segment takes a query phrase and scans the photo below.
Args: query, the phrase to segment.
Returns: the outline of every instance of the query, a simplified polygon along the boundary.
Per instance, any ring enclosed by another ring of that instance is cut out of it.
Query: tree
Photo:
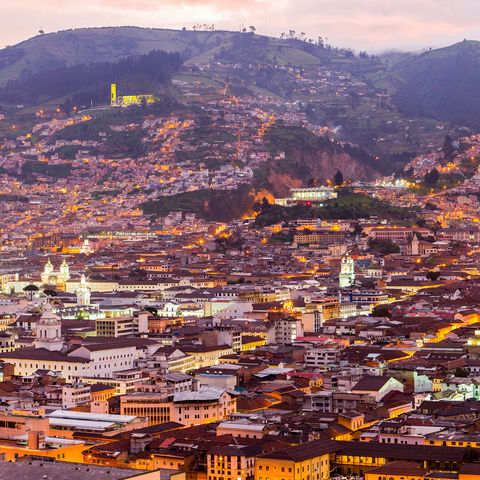
[[[42,292],[48,297],[55,297],[57,296],[57,292],[55,290],[51,289],[46,289]]]
[[[463,461],[466,463],[472,463],[477,462],[480,458],[480,456],[477,450],[470,448],[472,447],[467,447],[463,456]]]
[[[469,375],[468,371],[460,367],[457,367],[455,371],[455,376],[458,377],[465,378],[469,376]]]
[[[372,316],[375,317],[389,317],[389,310],[388,306],[384,305],[378,305],[372,309]]]
[[[383,255],[387,255],[400,252],[400,248],[392,242],[388,240],[378,240],[370,238],[368,242],[369,248],[372,250],[380,252]]]
[[[344,181],[342,172],[339,170],[338,169],[334,176],[333,181],[334,185],[339,186],[341,186],[342,185]]]
[[[31,301],[33,298],[33,296],[34,292],[38,292],[39,288],[36,286],[32,284],[25,286],[23,290],[23,291],[27,293],[28,291]]]
[[[353,232],[354,235],[358,235],[362,234],[363,230],[363,229],[359,223],[355,224]]]
[[[426,220],[423,218],[419,218],[416,223],[418,227],[422,228],[426,226]]]
[[[454,151],[452,137],[448,134],[446,134],[444,139],[444,143],[442,149],[442,150],[445,160],[449,161],[453,159],[454,155]]]
[[[425,185],[428,186],[434,186],[438,183],[439,179],[439,174],[438,170],[435,168],[429,172],[425,175],[424,180]]]
[[[429,280],[434,281],[438,280],[438,279],[440,276],[440,272],[436,271],[431,271],[427,272],[426,276]]]

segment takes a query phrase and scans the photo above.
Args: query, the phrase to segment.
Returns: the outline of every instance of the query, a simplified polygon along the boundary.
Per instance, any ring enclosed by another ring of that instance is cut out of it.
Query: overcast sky
[[[237,30],[240,25],[255,25],[259,34],[277,35],[290,29],[306,33],[310,38],[327,37],[332,45],[377,53],[388,49],[413,50],[447,45],[465,39],[480,39],[480,0],[244,0],[0,0],[0,47],[11,45],[36,35],[41,26],[47,32],[81,27],[131,25],[162,28],[173,28],[190,27],[194,24],[214,24],[217,28]]]

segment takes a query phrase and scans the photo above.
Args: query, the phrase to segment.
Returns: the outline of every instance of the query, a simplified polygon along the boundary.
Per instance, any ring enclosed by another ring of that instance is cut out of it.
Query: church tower
[[[347,254],[341,259],[341,266],[339,278],[339,288],[346,288],[350,287],[354,285],[355,278],[354,267],[354,262],[352,258]]]
[[[65,282],[69,280],[70,276],[69,267],[65,259],[64,259],[61,265],[60,266],[59,271],[63,281]]]
[[[80,306],[85,306],[90,305],[90,297],[91,291],[88,287],[86,281],[85,275],[83,274],[82,274],[80,283],[79,287],[76,292],[77,300],[77,305]]]
[[[49,282],[50,276],[53,272],[54,268],[50,260],[51,259],[48,259],[44,266],[44,269],[41,275],[41,279],[43,284],[48,284]]]
[[[420,243],[417,235],[416,232],[413,236],[411,243],[411,255],[414,256],[418,256],[419,254],[419,245]]]
[[[58,316],[54,314],[53,309],[51,304],[47,302],[43,308],[43,312],[37,323],[36,330],[36,339],[34,343],[36,348],[44,348],[51,351],[58,351],[62,349],[63,343],[61,332],[61,320]]]
[[[88,238],[86,238],[83,243],[81,249],[81,253],[88,255],[90,255],[91,254],[93,250],[91,246]]]

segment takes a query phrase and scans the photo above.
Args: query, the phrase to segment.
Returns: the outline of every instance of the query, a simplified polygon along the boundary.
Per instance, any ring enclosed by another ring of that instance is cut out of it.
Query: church
[[[58,271],[55,271],[53,265],[49,258],[44,267],[44,269],[41,275],[41,281],[43,285],[51,285],[55,286],[58,290],[65,290],[66,283],[70,278],[70,274],[69,267],[65,259],[63,261],[60,266]]]

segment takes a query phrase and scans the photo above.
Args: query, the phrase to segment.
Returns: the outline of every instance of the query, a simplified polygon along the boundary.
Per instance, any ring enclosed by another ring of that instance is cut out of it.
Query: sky
[[[275,36],[287,31],[305,32],[308,38],[327,37],[329,43],[335,46],[352,48],[356,51],[365,50],[371,53],[379,53],[390,49],[409,51],[445,46],[465,39],[480,39],[480,0],[244,0],[0,0],[0,47],[12,45],[36,35],[41,27],[47,33],[71,28],[128,25],[161,28],[190,28],[195,24],[208,24],[220,29],[238,30],[242,26],[255,25],[257,33]]]

